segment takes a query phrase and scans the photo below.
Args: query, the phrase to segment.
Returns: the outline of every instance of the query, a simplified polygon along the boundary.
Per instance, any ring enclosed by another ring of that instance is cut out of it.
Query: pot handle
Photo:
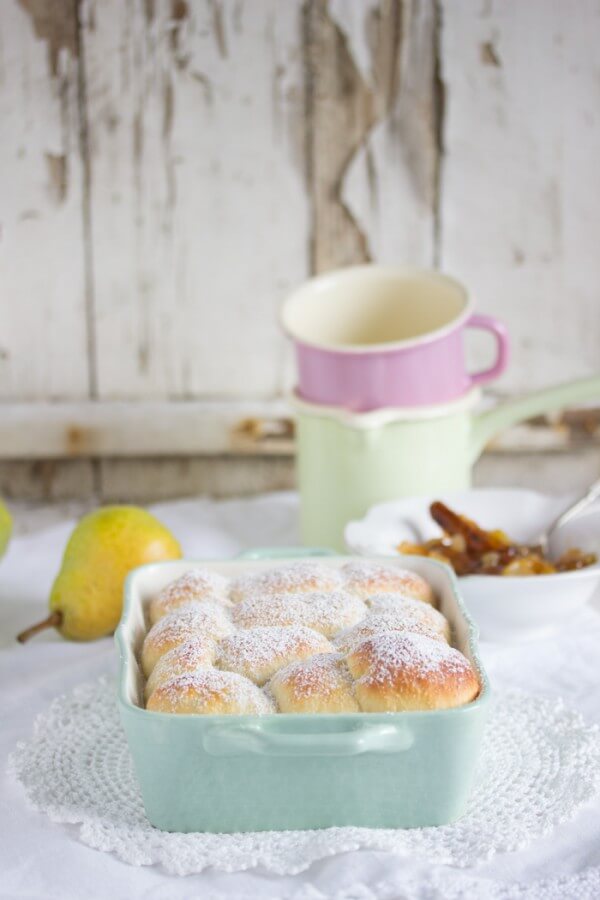
[[[322,547],[280,546],[273,546],[269,547],[259,547],[240,553],[236,558],[242,560],[253,560],[286,559],[310,557],[318,557],[337,556],[336,552],[330,548]]]
[[[269,729],[268,725],[260,723],[251,723],[234,726],[215,726],[207,730],[203,737],[203,748],[208,754],[219,756],[234,756],[250,754],[266,756],[300,756],[304,757],[353,756],[365,753],[388,753],[404,751],[412,746],[414,739],[412,732],[404,725],[388,723],[369,724],[339,732],[298,732],[288,733]]]
[[[487,315],[476,313],[467,318],[466,326],[490,331],[495,338],[497,355],[494,364],[489,368],[477,373],[469,374],[471,385],[484,384],[500,376],[507,367],[509,356],[509,340],[506,327],[499,320]]]
[[[507,427],[531,417],[566,407],[576,402],[581,402],[600,398],[600,375],[568,382],[544,389],[499,405],[492,409],[474,416],[472,426],[470,442],[470,461],[474,462],[479,456],[490,439]]]

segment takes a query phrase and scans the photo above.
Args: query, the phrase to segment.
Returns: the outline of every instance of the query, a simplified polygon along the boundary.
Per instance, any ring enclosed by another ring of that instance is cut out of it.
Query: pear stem
[[[51,627],[58,628],[62,624],[63,616],[60,611],[55,611],[49,615],[46,619],[26,629],[17,635],[17,642],[24,643],[39,632]]]

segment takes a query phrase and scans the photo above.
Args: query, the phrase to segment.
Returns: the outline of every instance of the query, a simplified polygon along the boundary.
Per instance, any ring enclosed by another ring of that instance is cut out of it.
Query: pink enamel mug
[[[309,280],[285,300],[281,314],[282,327],[295,344],[298,372],[298,395],[306,401],[360,412],[389,407],[406,407],[446,403],[462,396],[472,387],[490,382],[504,372],[508,359],[508,339],[505,327],[495,318],[475,313],[469,292],[459,282],[436,271],[367,265],[333,271]],[[463,333],[467,327],[490,331],[496,342],[496,357],[492,367],[470,374],[466,368]]]

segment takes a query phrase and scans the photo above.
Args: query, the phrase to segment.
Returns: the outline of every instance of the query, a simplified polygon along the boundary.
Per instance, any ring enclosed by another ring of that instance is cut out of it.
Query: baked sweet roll
[[[437,640],[450,641],[450,626],[445,617],[433,607],[420,601],[402,597],[395,597],[393,605],[375,606],[361,622],[349,629],[344,629],[333,639],[336,646],[341,652],[350,652],[357,643],[369,637],[388,631],[407,632],[423,634]],[[377,595],[386,598],[393,595]]]
[[[230,592],[230,598],[235,604],[257,595],[277,595],[287,593],[295,593],[334,591],[341,586],[341,577],[338,570],[315,562],[302,561],[241,576],[232,582]]]
[[[411,710],[445,709],[464,705],[476,698],[480,688],[476,672],[464,655],[444,642],[422,634],[395,632],[385,632],[362,641],[346,657],[348,668],[355,680],[356,696],[361,709],[366,712],[393,712]]]
[[[342,654],[337,653],[317,654],[308,659],[287,666],[275,674],[268,684],[268,691],[275,701],[280,712],[285,713],[338,713],[359,712],[359,707],[356,699],[354,683]]]
[[[436,598],[432,588],[426,580],[416,573],[398,566],[386,565],[360,560],[347,563],[341,568],[345,589],[367,600],[371,595],[392,592],[423,601],[435,606]]]
[[[173,648],[160,657],[154,666],[145,686],[145,698],[147,699],[157,687],[177,676],[192,673],[202,668],[212,666],[216,658],[218,645],[214,638],[203,635],[199,635],[194,638]]]
[[[155,621],[143,642],[139,663],[147,680],[144,693],[148,710],[176,713],[225,714],[386,712],[451,708],[472,701],[480,691],[477,673],[463,654],[449,646],[451,625],[435,607],[433,590],[421,576],[399,567],[357,560],[338,569],[315,563],[296,563],[245,576],[232,582],[207,570],[195,568],[160,592],[149,604],[149,617]]]
[[[369,609],[369,616],[388,616],[391,621],[394,617],[399,621],[405,621],[420,624],[443,636],[446,641],[450,641],[451,631],[449,622],[443,614],[433,606],[415,598],[393,593],[372,594],[366,602]]]
[[[205,668],[192,673],[176,676],[157,687],[150,696],[146,708],[155,711],[184,714],[223,715],[265,714],[274,712],[273,704],[266,694],[251,681],[233,672],[226,672],[213,668]]]
[[[163,617],[148,631],[143,644],[141,658],[142,669],[146,677],[150,675],[158,660],[166,653],[174,648],[195,638],[210,638],[217,640],[225,637],[232,633],[233,627],[225,607],[217,603],[206,602],[190,604]]]
[[[334,650],[332,644],[320,633],[304,626],[262,626],[238,631],[221,641],[216,659],[216,665],[225,670],[237,672],[257,684],[262,685],[277,671],[285,665],[317,654]]]
[[[367,609],[363,602],[356,596],[345,591],[337,590],[328,592],[310,592],[251,595],[232,609],[232,620],[239,628],[250,628],[269,625],[288,626],[305,626],[330,637],[342,629],[355,624],[366,615]]]
[[[178,579],[166,586],[149,604],[149,617],[151,624],[155,624],[158,620],[179,608],[188,604],[208,601],[213,602],[219,602],[229,605],[228,594],[228,579],[210,570],[197,568],[190,570]]]

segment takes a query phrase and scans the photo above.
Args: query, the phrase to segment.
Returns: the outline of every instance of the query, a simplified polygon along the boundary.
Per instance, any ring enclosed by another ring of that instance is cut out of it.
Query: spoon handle
[[[595,500],[600,497],[600,478],[589,486],[587,490],[554,520],[541,536],[540,544],[547,544],[549,537],[554,530],[569,521],[575,516],[589,505]]]

